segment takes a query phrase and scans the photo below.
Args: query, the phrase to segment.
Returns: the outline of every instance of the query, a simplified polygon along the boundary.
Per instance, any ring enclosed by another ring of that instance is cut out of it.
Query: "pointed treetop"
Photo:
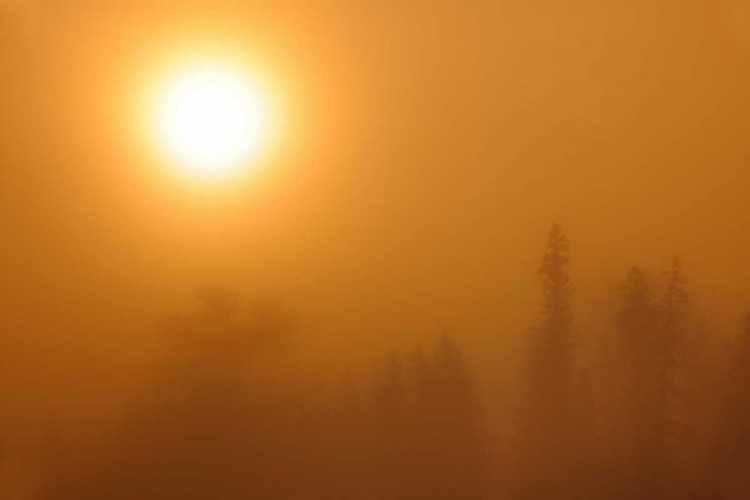
[[[558,275],[567,265],[569,261],[569,242],[558,223],[553,223],[546,246],[546,251],[539,272],[543,277],[553,277]]]
[[[684,305],[688,302],[687,281],[682,272],[681,262],[679,258],[673,258],[671,269],[668,271],[669,275],[667,287],[664,298],[667,308],[671,311],[674,307]]]
[[[558,223],[554,223],[551,229],[539,273],[542,281],[543,309],[546,317],[545,322],[562,326],[570,322],[570,307],[569,303],[570,291],[570,279],[568,271],[569,257],[569,243]]]
[[[621,294],[624,304],[624,309],[639,308],[644,307],[648,305],[650,301],[650,289],[644,273],[638,266],[633,266],[629,271],[624,284],[621,287]]]
[[[639,291],[644,291],[648,290],[648,286],[646,280],[645,275],[639,266],[633,265],[628,272],[624,288],[632,289]]]

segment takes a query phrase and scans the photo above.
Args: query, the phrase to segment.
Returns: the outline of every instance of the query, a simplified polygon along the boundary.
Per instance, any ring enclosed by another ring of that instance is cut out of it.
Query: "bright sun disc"
[[[230,66],[203,64],[185,68],[170,77],[157,94],[155,122],[156,134],[161,145],[174,160],[193,172],[201,174],[221,174],[236,168],[259,150],[265,137],[267,126],[267,112],[261,93],[252,84],[249,78]]]

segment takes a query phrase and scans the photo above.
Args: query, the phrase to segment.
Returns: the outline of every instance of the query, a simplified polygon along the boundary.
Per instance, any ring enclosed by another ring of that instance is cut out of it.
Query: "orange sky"
[[[657,273],[675,254],[682,257],[700,306],[726,326],[750,303],[750,213],[747,195],[750,185],[750,9],[739,1],[417,2],[220,2],[43,0],[5,3],[0,12],[0,148],[0,222],[6,235],[0,253],[1,309],[8,330],[46,333],[5,337],[21,360],[50,335],[55,349],[83,349],[85,360],[112,349],[137,366],[145,332],[158,319],[185,306],[191,288],[208,282],[235,286],[245,294],[273,293],[299,314],[310,352],[362,354],[427,338],[437,329],[453,328],[471,351],[491,359],[533,324],[537,297],[536,269],[548,227],[554,218],[570,233],[576,300],[602,301],[633,262]],[[154,166],[131,126],[132,95],[161,57],[208,41],[246,54],[276,86],[288,110],[285,136],[255,177],[223,191],[188,186]]]

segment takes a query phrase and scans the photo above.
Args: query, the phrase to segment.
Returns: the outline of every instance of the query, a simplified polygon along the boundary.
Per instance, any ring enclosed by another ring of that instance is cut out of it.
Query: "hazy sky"
[[[47,356],[64,347],[82,350],[81,360],[116,351],[134,363],[154,321],[185,306],[192,288],[208,283],[234,286],[246,295],[275,294],[300,316],[307,345],[316,352],[365,353],[427,337],[443,327],[455,330],[470,352],[480,346],[492,357],[533,323],[537,304],[536,270],[550,223],[558,219],[571,237],[576,297],[603,300],[633,262],[658,273],[675,254],[681,256],[699,303],[727,323],[750,304],[750,141],[750,6],[742,1],[585,1],[235,2],[229,1],[5,1],[0,12],[0,225],[5,235],[0,255],[2,328],[32,333],[5,337],[24,360],[43,339],[54,338]],[[275,151],[253,177],[224,190],[188,185],[154,164],[135,127],[135,94],[162,60],[208,42],[247,54],[284,104],[286,125]]]

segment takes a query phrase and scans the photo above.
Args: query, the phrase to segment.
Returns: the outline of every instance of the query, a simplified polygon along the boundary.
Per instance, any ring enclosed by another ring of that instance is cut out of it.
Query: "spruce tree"
[[[741,318],[740,333],[732,358],[726,385],[726,395],[724,425],[722,432],[720,447],[720,458],[725,469],[731,470],[744,461],[750,456],[750,399],[747,392],[750,385],[750,312]]]
[[[542,285],[542,321],[537,329],[532,354],[532,392],[536,392],[539,399],[537,403],[550,407],[547,414],[564,415],[568,409],[571,380],[571,323],[569,263],[569,242],[556,222],[552,227],[539,273]]]
[[[661,437],[658,431],[658,422],[660,411],[659,379],[662,365],[658,356],[657,306],[654,302],[645,276],[639,268],[634,266],[630,270],[621,289],[620,305],[616,314],[615,323],[623,352],[624,386],[622,397],[622,406],[625,416],[622,429],[623,461],[623,478],[631,496],[646,497],[653,494],[652,477],[657,466],[655,459]]]
[[[688,313],[688,294],[686,286],[687,281],[682,273],[680,259],[673,259],[665,292],[659,304],[657,336],[655,355],[657,370],[655,385],[656,394],[655,401],[656,435],[654,455],[655,463],[653,469],[652,486],[655,496],[664,497],[671,497],[678,494],[681,481],[676,463],[676,454],[681,436],[680,427],[682,423],[682,389],[680,385],[681,354],[685,341]]]
[[[574,466],[571,462],[571,405],[572,353],[569,261],[569,241],[556,222],[551,229],[539,273],[542,286],[542,316],[539,326],[534,330],[529,361],[523,439],[521,457],[523,473],[531,484],[524,487],[527,492],[540,497],[560,497],[561,492],[570,486]]]

